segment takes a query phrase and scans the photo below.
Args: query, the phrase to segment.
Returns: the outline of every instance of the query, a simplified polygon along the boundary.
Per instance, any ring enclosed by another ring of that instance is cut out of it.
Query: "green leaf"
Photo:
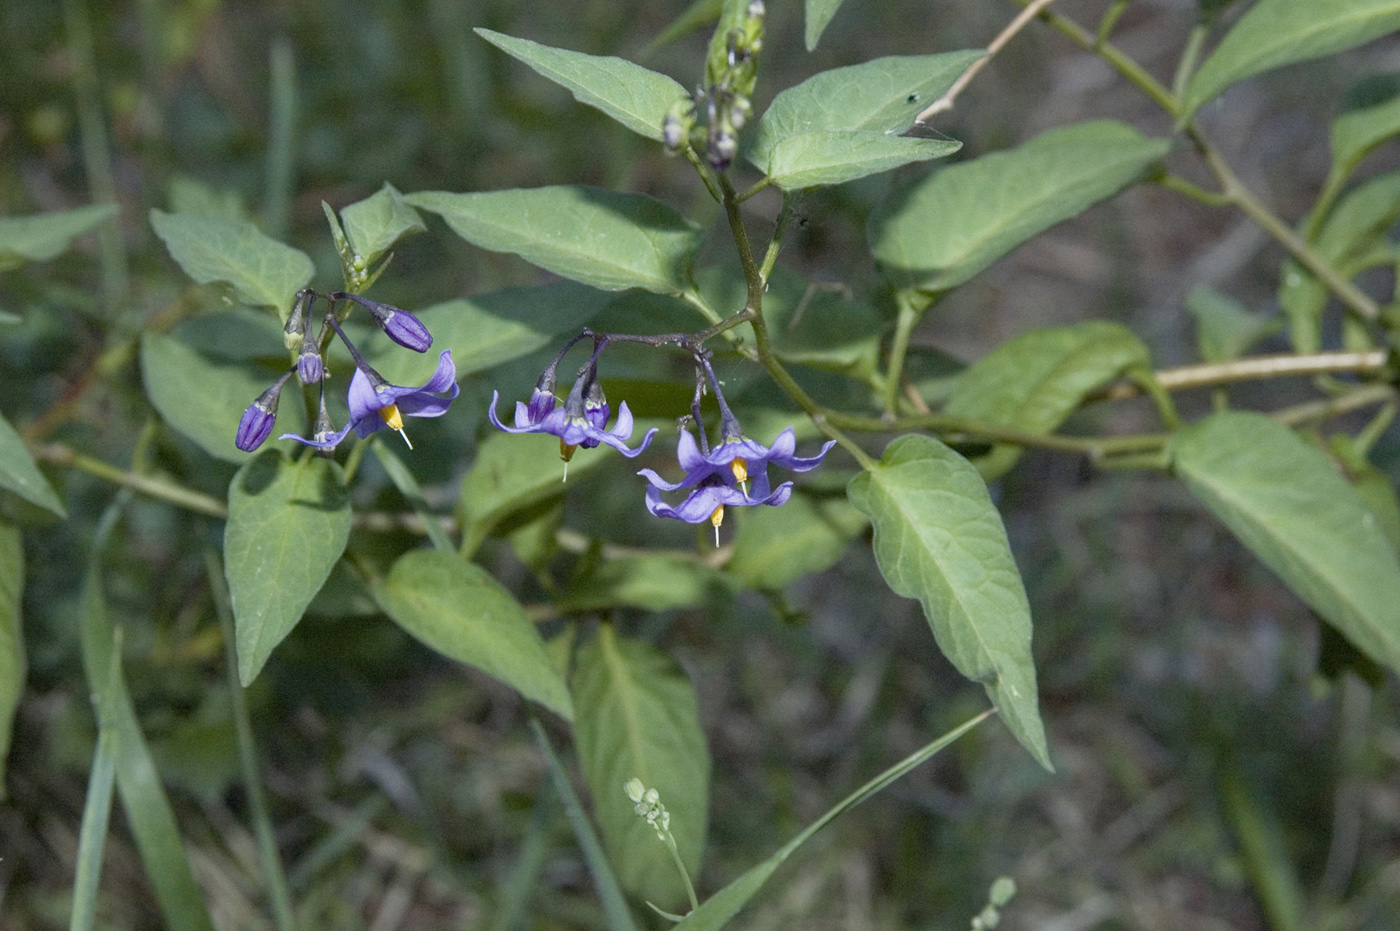
[[[386,182],[381,189],[370,197],[345,207],[340,213],[344,233],[355,253],[362,258],[366,266],[373,264],[405,236],[426,231],[426,225],[416,211],[406,203],[402,195],[393,185]]]
[[[1327,56],[1370,41],[1400,29],[1400,0],[1280,0],[1261,0],[1245,13],[1191,78],[1183,98],[1179,120],[1184,122],[1202,106],[1234,83],[1279,67]]]
[[[863,131],[813,131],[781,140],[775,144],[760,168],[775,185],[785,190],[797,190],[819,186],[839,184],[915,162],[947,156],[960,149],[962,144],[956,140],[916,138]]]
[[[943,412],[949,415],[990,422],[1036,434],[1053,433],[1090,393],[1131,369],[1150,366],[1150,354],[1140,339],[1123,325],[1104,321],[1090,321],[1076,325],[1035,330],[1006,341],[959,375]],[[977,463],[982,474],[990,480],[1008,471],[1019,457],[1022,448],[1001,443]]]
[[[1035,670],[1031,654],[1031,621],[1028,600],[1000,518],[975,467],[931,436],[903,436],[892,441],[876,468],[854,477],[847,491],[852,504],[873,520],[875,558],[886,580],[896,594],[919,599],[941,650],[962,674],[984,685],[1011,733],[1047,770],[1051,768],[1037,701]]]
[[[118,208],[111,203],[42,214],[0,219],[0,271],[14,270],[30,262],[45,261],[56,257],[68,249],[73,239],[94,229],[118,213]]]
[[[556,274],[610,291],[636,287],[660,293],[680,293],[687,288],[692,261],[704,238],[703,231],[666,204],[647,196],[579,186],[561,186],[473,193],[419,192],[405,197],[413,205],[440,215],[459,236],[487,250],[513,253]]]
[[[1328,214],[1311,242],[1320,257],[1350,276],[1362,270],[1363,258],[1400,218],[1400,172],[1390,172],[1367,180],[1349,190]],[[1290,322],[1291,335],[1295,348],[1301,352],[1317,352],[1321,346],[1321,317],[1331,292],[1313,275],[1290,258],[1284,265],[1279,290],[1279,300]]]
[[[303,253],[266,236],[250,222],[203,216],[167,213],[154,209],[150,213],[152,226],[163,241],[171,255],[191,279],[202,284],[220,282],[230,285],[238,299],[248,304],[275,308],[285,323],[296,293],[309,282],[314,272],[311,260]]]
[[[430,648],[454,660],[475,666],[567,719],[573,720],[574,708],[564,681],[555,667],[538,631],[515,599],[485,571],[452,554],[423,549],[409,551],[396,562],[382,583],[374,588],[376,600],[399,626]]]
[[[1373,150],[1387,140],[1400,134],[1400,93],[1383,102],[1343,113],[1332,122],[1330,138],[1332,164],[1329,174],[1329,185],[1337,183],[1349,176]]]
[[[605,560],[594,571],[575,581],[560,600],[561,611],[596,610],[611,607],[631,607],[655,611],[671,610],[704,605],[730,596],[732,592],[728,579],[719,571],[696,561],[657,555],[648,555]]]
[[[463,481],[457,514],[463,528],[463,553],[470,554],[489,536],[513,516],[562,495],[568,489],[564,479],[566,472],[578,476],[605,462],[606,453],[599,449],[578,449],[568,465],[561,460],[558,438],[537,434],[515,435],[494,432],[478,446],[476,458]],[[503,422],[512,423],[513,400],[506,398],[497,409]]]
[[[826,285],[809,280],[783,266],[775,266],[770,276],[763,306],[773,350],[783,360],[867,378],[875,373],[878,365],[880,336],[887,322],[876,308],[847,294],[840,285]],[[747,288],[738,266],[720,266],[705,269],[696,276],[702,294],[710,305],[724,313],[741,311],[747,299]]]
[[[176,174],[169,182],[168,195],[172,213],[216,218],[234,221],[247,221],[249,217],[241,196],[235,190],[214,188],[188,176]]]
[[[1176,473],[1199,499],[1258,557],[1313,609],[1371,658],[1398,671],[1400,664],[1400,560],[1362,496],[1338,472],[1329,458],[1287,427],[1263,415],[1244,411],[1214,414],[1180,431],[1168,446]]]
[[[246,462],[251,456],[235,446],[235,437],[242,412],[275,381],[275,375],[252,364],[219,362],[210,359],[176,339],[148,330],[141,340],[141,370],[147,397],[166,422],[218,459],[236,463]],[[293,424],[273,434],[299,429],[305,418],[299,417],[297,393],[294,385],[284,394],[282,415],[292,414]]]
[[[27,664],[22,632],[21,608],[24,574],[24,558],[21,535],[17,527],[0,518],[0,801],[6,797],[4,776],[12,735],[12,723],[25,687]]]
[[[82,655],[87,681],[99,713],[100,730],[111,735],[117,786],[132,835],[161,910],[165,927],[174,931],[212,931],[213,926],[199,885],[194,881],[171,806],[141,729],[121,669],[120,637],[108,618],[96,556],[88,571],[82,594]],[[101,543],[94,543],[94,551],[100,551]],[[107,532],[99,531],[99,541]]]
[[[1280,331],[1283,325],[1282,320],[1274,314],[1258,314],[1251,312],[1230,296],[1206,286],[1198,286],[1187,295],[1185,302],[1187,308],[1196,320],[1196,339],[1200,358],[1206,362],[1222,362],[1239,358],[1264,339]]]
[[[575,335],[615,298],[614,294],[566,280],[559,280],[541,286],[508,288],[468,298],[449,301],[414,312],[432,332],[435,350],[451,349],[459,378],[509,362],[545,347],[562,334]],[[393,365],[386,365],[381,372],[392,381]],[[403,350],[395,348],[392,355],[400,355]]]
[[[0,415],[0,488],[8,489],[28,501],[61,517],[65,517],[66,513],[61,501],[49,483],[36,466],[23,440],[4,417]]]
[[[984,56],[983,51],[963,51],[926,56],[882,58],[858,65],[826,71],[778,94],[757,125],[747,159],[781,187],[789,190],[825,184],[836,184],[911,162],[949,155],[962,145],[951,139],[912,138],[896,135],[909,127],[917,114],[950,86],[969,64]]]
[[[821,816],[766,860],[756,865],[709,898],[674,927],[674,931],[717,931],[726,926],[733,917],[766,882],[781,864],[814,835],[842,814],[886,788],[943,749],[989,716],[990,712],[984,712],[939,738],[867,782]]]
[[[578,101],[601,111],[638,134],[658,141],[662,139],[662,123],[671,106],[688,95],[686,89],[673,79],[618,57],[603,57],[552,47],[476,27],[475,32],[488,42],[525,64],[541,75],[568,89]]]
[[[617,637],[610,624],[602,624],[596,636],[578,650],[573,681],[576,714],[575,731],[579,755],[606,847],[623,888],[665,907],[685,901],[685,891],[678,872],[654,830],[637,814],[623,787],[632,777],[657,790],[671,818],[670,828],[682,860],[691,876],[698,876],[703,857],[707,822],[710,758],[697,717],[694,694],[688,678],[669,656],[645,642]]]
[[[808,52],[815,50],[822,35],[833,17],[841,6],[842,0],[805,0],[805,46]]]
[[[1076,124],[1048,132],[1012,150],[994,153],[935,172],[893,193],[871,215],[868,231],[870,246],[886,274],[897,287],[940,292],[966,281],[1033,236],[1077,214],[1141,179],[1171,147],[1171,140],[1147,138],[1132,127],[1113,121],[1095,121]]]
[[[293,463],[279,450],[267,450],[252,459],[234,476],[229,488],[229,515],[224,538],[226,572],[235,618],[240,681],[245,687],[254,680],[275,647],[293,629],[343,553],[348,540],[351,518],[349,495],[339,464],[314,455]]]
[[[838,562],[851,541],[864,530],[868,522],[861,513],[841,499],[813,499],[798,492],[781,508],[749,508],[734,538],[734,551],[727,570],[748,586],[765,589],[780,589],[808,574],[823,571]]]

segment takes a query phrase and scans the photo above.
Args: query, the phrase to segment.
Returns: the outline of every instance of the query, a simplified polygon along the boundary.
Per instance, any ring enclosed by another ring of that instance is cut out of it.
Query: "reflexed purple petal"
[[[634,429],[634,419],[627,404],[624,400],[620,406],[617,420],[613,428],[610,432],[613,436],[623,440],[629,439]],[[603,429],[601,424],[598,429]]]
[[[611,433],[605,433],[599,434],[598,439],[617,450],[628,458],[633,458],[642,453],[649,445],[658,431],[657,428],[651,428],[635,448],[629,448],[623,440]]]
[[[648,469],[639,470],[637,474],[645,478],[655,488],[668,492],[680,490],[694,485],[689,476],[680,483],[671,484],[662,479],[654,470]]]
[[[293,440],[306,445],[321,449],[332,449],[339,445],[350,431],[351,425],[347,424],[342,430],[328,434],[320,439],[308,439],[293,433],[284,433],[278,438]]]
[[[496,412],[499,396],[499,392],[493,392],[493,397],[488,412],[488,419],[496,428],[509,433],[520,433],[537,432],[541,429],[538,425],[529,423],[526,407],[523,402],[516,402],[515,427],[509,427],[500,421]]]
[[[678,442],[677,454],[679,463],[682,469],[690,473],[709,465],[708,460],[702,455],[694,438],[689,430],[682,430]]]
[[[438,365],[432,377],[421,388],[413,390],[436,393],[442,393],[455,389],[456,375],[455,363],[451,360],[451,350],[445,350],[441,353]]]
[[[392,401],[381,401],[379,395],[361,369],[357,368],[352,378],[347,395],[351,422],[355,422],[373,414],[377,414],[378,410]]]
[[[438,417],[445,413],[454,399],[458,396],[460,389],[454,383],[453,390],[442,397],[425,392],[417,392],[404,397],[396,403],[402,415],[426,418]]]
[[[800,472],[808,471],[819,465],[827,453],[835,444],[835,440],[826,442],[820,452],[814,457],[805,458],[788,455],[783,457],[775,456],[770,456],[769,461],[791,471]]]
[[[647,488],[645,503],[649,512],[655,516],[676,519],[691,523],[700,523],[710,519],[717,507],[722,503],[722,488],[715,486],[708,486],[691,492],[679,506],[673,507],[662,500],[659,489],[652,487]]]

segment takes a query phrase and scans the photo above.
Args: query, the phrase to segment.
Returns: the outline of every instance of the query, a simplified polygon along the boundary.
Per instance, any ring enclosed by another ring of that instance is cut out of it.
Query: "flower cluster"
[[[676,153],[688,147],[696,151],[703,151],[713,168],[722,171],[728,168],[738,153],[738,134],[753,112],[749,98],[755,82],[757,54],[761,51],[766,11],[763,0],[750,0],[744,10],[740,24],[725,35],[723,48],[715,48],[707,65],[705,84],[697,89],[694,96],[681,98],[671,107],[663,121],[663,141],[669,152]]]
[[[324,294],[306,288],[299,293],[284,329],[284,340],[290,352],[296,353],[296,362],[244,411],[235,438],[239,450],[254,451],[271,435],[282,390],[294,373],[302,384],[318,386],[319,412],[309,438],[290,433],[282,434],[281,439],[291,439],[322,450],[332,450],[353,430],[362,438],[386,427],[398,431],[408,444],[403,417],[440,417],[459,393],[450,350],[442,351],[435,373],[422,387],[392,385],[369,365],[341,328],[336,306],[342,302],[363,308],[391,340],[415,352],[425,352],[432,346],[432,336],[420,320],[404,310],[341,291]],[[322,357],[332,333],[345,343],[356,366],[348,390],[349,422],[337,431],[326,408],[324,385],[328,373]],[[318,336],[313,340],[306,337],[318,298],[328,301]]]
[[[797,473],[815,468],[834,444],[829,441],[815,457],[798,457],[793,428],[785,429],[769,447],[746,436],[725,399],[705,350],[693,350],[697,366],[697,387],[691,415],[698,432],[681,427],[676,455],[685,476],[671,484],[650,468],[637,473],[649,482],[644,502],[651,515],[694,523],[709,521],[715,529],[716,546],[727,506],[783,505],[792,495],[792,482],[772,486],[767,472],[770,464]],[[503,424],[496,413],[500,395],[494,394],[487,416],[496,428],[513,433],[548,433],[560,438],[561,457],[567,463],[578,448],[607,444],[630,458],[638,455],[649,445],[657,430],[651,428],[636,447],[626,445],[633,431],[633,418],[624,401],[612,430],[605,428],[610,411],[597,376],[597,360],[610,341],[628,337],[604,336],[586,331],[563,348],[541,375],[528,402],[516,402],[514,427]],[[591,337],[596,345],[560,409],[555,392],[557,369],[564,355],[579,340]],[[700,414],[700,400],[707,386],[713,389],[721,414],[719,443],[710,446]],[[679,504],[667,503],[661,492],[689,491]],[[631,337],[629,341],[655,342],[678,341],[670,337]]]
[[[659,791],[655,788],[647,788],[640,779],[634,777],[624,784],[624,790],[630,800],[634,802],[634,811],[637,816],[644,818],[653,829],[657,831],[659,839],[666,841],[669,833],[670,815],[659,800]]]

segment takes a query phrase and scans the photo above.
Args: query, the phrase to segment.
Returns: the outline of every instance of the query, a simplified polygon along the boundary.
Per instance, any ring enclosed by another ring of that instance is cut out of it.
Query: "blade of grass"
[[[295,914],[267,803],[265,791],[259,775],[257,751],[245,694],[239,680],[232,609],[223,569],[217,554],[206,552],[206,569],[209,577],[215,608],[222,630],[228,673],[229,690],[243,778],[248,796],[257,844],[275,920],[278,931],[297,931]]]
[[[69,926],[71,931],[91,931],[95,918],[98,892],[113,799],[115,778],[115,760],[114,739],[110,728],[102,728],[99,732],[82,819],[73,891],[73,903]]]
[[[638,931],[619,885],[598,839],[560,762],[539,722],[531,719],[530,725],[539,746],[546,759],[555,787],[561,798],[598,892],[610,931]]]
[[[374,454],[395,486],[410,504],[422,522],[426,532],[435,548],[448,553],[455,553],[456,549],[443,528],[441,522],[428,506],[423,496],[421,488],[412,474],[398,457],[383,442],[371,441]]]
[[[881,773],[860,787],[811,824],[766,860],[753,867],[712,896],[675,927],[674,931],[715,931],[725,926],[788,857],[813,836],[837,817],[879,792],[927,760],[994,713],[996,709],[988,709]]]
[[[549,834],[558,808],[558,797],[551,778],[546,778],[535,798],[532,817],[515,866],[502,888],[501,901],[490,927],[490,931],[513,931],[522,926],[522,920],[535,888],[549,847]]]
[[[282,36],[273,42],[270,54],[270,123],[267,154],[267,186],[264,219],[268,234],[279,241],[287,235],[294,179],[295,141],[294,137],[298,92],[295,60],[291,43]]]
[[[124,488],[104,513],[95,536],[82,595],[82,656],[86,678],[96,705],[109,723],[103,727],[112,734],[117,789],[141,858],[153,886],[165,926],[172,931],[214,931],[201,889],[194,880],[178,831],[176,820],[143,736],[121,669],[120,637],[107,616],[100,571],[102,550],[132,493]]]

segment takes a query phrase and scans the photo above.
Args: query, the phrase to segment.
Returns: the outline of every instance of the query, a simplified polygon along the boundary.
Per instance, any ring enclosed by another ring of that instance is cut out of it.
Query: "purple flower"
[[[562,408],[556,408],[553,392],[537,386],[528,404],[516,402],[515,427],[508,427],[499,420],[496,410],[500,395],[495,392],[487,415],[494,426],[508,433],[547,433],[560,437],[561,457],[568,461],[577,447],[592,448],[603,442],[630,458],[640,454],[649,444],[658,430],[652,428],[635,448],[628,447],[625,441],[631,438],[634,426],[633,418],[626,402],[622,402],[615,425],[611,430],[605,429],[610,409],[595,378],[580,377],[575,383]]]
[[[708,520],[715,529],[715,546],[719,546],[719,530],[724,518],[726,506],[782,505],[791,497],[792,482],[784,482],[771,491],[766,473],[760,472],[754,476],[752,495],[726,482],[723,473],[713,472],[701,479],[685,499],[677,506],[668,505],[661,497],[661,488],[667,486],[650,469],[641,471],[651,484],[646,491],[645,505],[653,516],[676,519],[695,524]]]
[[[237,430],[235,442],[238,448],[246,452],[253,452],[268,438],[274,425],[281,391],[295,369],[285,373],[268,389],[257,398],[243,413]]]
[[[673,506],[666,503],[661,496],[662,486],[655,484],[652,472],[648,479],[654,483],[646,491],[646,507],[653,516],[677,519],[690,523],[699,523],[709,519],[717,528],[721,522],[724,506],[782,505],[791,497],[792,482],[785,482],[771,490],[766,475],[755,475],[753,482],[753,494],[747,494],[737,487],[727,484],[720,475],[714,474],[701,481],[679,505]]]
[[[438,417],[445,413],[460,391],[456,383],[456,372],[449,350],[444,350],[434,375],[421,387],[391,385],[370,367],[359,360],[347,394],[351,420],[342,430],[322,436],[318,434],[309,439],[293,434],[284,434],[281,438],[297,440],[303,444],[329,450],[343,440],[352,427],[362,439],[385,427],[397,430],[408,442],[403,430],[403,416],[424,417]]]
[[[418,352],[424,352],[431,347],[433,339],[425,325],[416,317],[407,311],[353,294],[342,292],[336,292],[330,295],[333,301],[350,300],[365,308],[371,315],[379,327],[394,341],[400,345]]]
[[[731,476],[734,482],[746,482],[751,474],[755,475],[756,489],[759,476],[766,476],[767,465],[771,463],[793,472],[804,472],[815,468],[835,443],[829,440],[815,457],[805,458],[795,456],[795,436],[792,428],[786,428],[775,440],[770,448],[738,434],[728,437],[707,452],[702,452],[688,429],[680,433],[677,452],[679,464],[688,473],[680,482],[673,484],[665,482],[652,469],[639,472],[655,487],[668,492],[695,486],[711,475]]]

